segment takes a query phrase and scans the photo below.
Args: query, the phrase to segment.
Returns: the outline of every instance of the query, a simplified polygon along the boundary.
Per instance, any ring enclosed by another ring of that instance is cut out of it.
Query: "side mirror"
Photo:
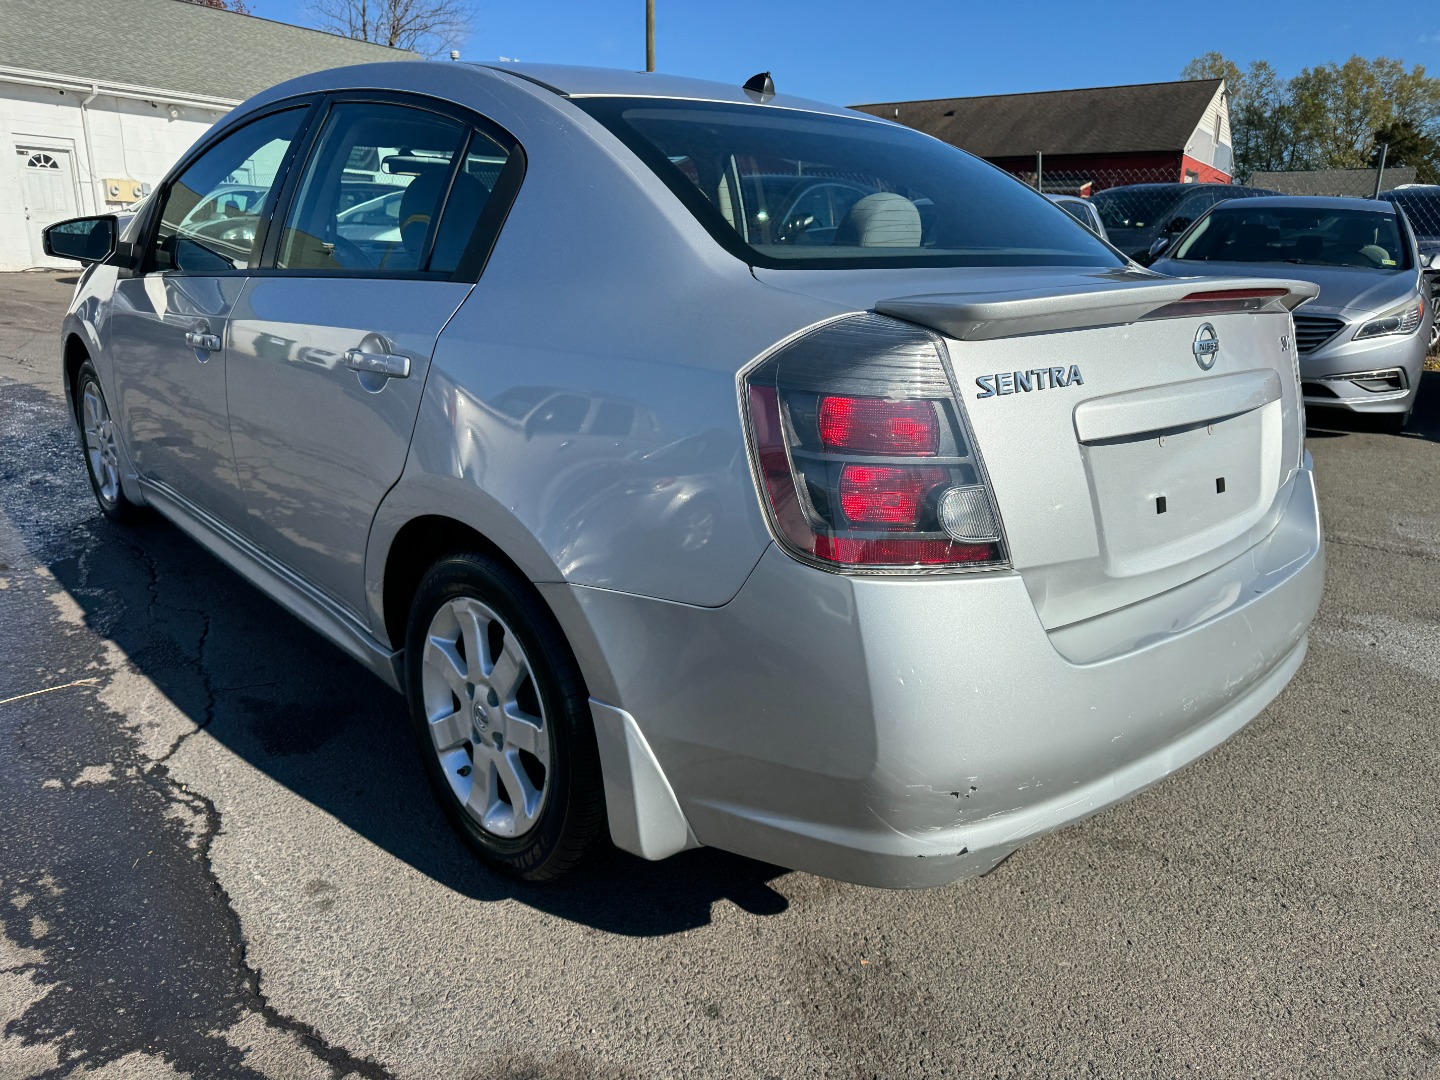
[[[1429,270],[1440,270],[1440,265],[1437,265],[1440,261],[1434,253],[1421,255],[1419,259],[1419,264],[1422,269]]]
[[[1149,256],[1152,260],[1157,259],[1170,247],[1172,240],[1170,237],[1162,236],[1153,241],[1148,251]]]
[[[77,218],[55,223],[42,231],[43,252],[52,257],[72,260],[87,264],[103,262],[115,252],[118,239],[118,220],[113,214],[94,217]]]

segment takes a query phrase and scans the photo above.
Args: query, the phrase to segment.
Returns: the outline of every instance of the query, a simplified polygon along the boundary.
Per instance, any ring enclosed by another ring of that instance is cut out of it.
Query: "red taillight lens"
[[[836,569],[897,571],[1004,565],[1004,543],[997,514],[959,402],[953,397],[938,337],[914,325],[874,314],[840,319],[783,347],[747,373],[745,380],[752,453],[762,497],[778,542],[798,557]]]
[[[851,523],[914,529],[919,523],[920,512],[928,495],[938,487],[945,486],[949,479],[948,470],[936,467],[846,465],[842,470],[839,487],[841,509]]]
[[[957,564],[995,562],[995,550],[992,544],[961,544],[948,539],[940,540],[931,539],[919,540],[886,538],[874,539],[856,539],[822,536],[817,538],[814,555],[838,563],[860,566],[939,566]]]
[[[933,456],[938,450],[940,438],[939,421],[933,404],[928,401],[888,401],[883,399],[839,396],[821,398],[817,419],[819,433],[824,448],[861,453],[912,456]]]

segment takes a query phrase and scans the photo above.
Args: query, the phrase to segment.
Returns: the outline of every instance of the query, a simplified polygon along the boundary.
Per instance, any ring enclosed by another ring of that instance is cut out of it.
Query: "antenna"
[[[770,72],[766,71],[753,76],[743,84],[743,90],[754,100],[760,103],[765,103],[774,97],[776,92],[774,83]]]

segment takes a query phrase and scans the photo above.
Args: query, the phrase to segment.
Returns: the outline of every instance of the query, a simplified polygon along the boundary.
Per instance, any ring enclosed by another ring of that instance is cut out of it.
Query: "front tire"
[[[1411,416],[1411,410],[1403,413],[1381,414],[1379,418],[1380,430],[1386,434],[1397,435],[1402,434]]]
[[[440,560],[423,576],[411,608],[406,638],[406,687],[412,726],[429,779],[448,817],[469,843],[491,865],[529,882],[554,880],[580,862],[595,844],[605,819],[601,771],[583,678],[557,623],[524,580],[495,557],[463,553]]]
[[[127,498],[123,490],[120,473],[119,437],[95,368],[88,360],[81,366],[77,376],[75,397],[77,429],[91,487],[101,512],[112,522],[124,525],[132,524],[140,514],[141,508]]]

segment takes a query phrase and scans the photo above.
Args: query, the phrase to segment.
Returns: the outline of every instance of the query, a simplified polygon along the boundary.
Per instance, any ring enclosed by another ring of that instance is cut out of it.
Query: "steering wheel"
[[[373,269],[377,266],[371,256],[353,242],[337,234],[333,239],[334,258],[336,262],[346,269]]]

